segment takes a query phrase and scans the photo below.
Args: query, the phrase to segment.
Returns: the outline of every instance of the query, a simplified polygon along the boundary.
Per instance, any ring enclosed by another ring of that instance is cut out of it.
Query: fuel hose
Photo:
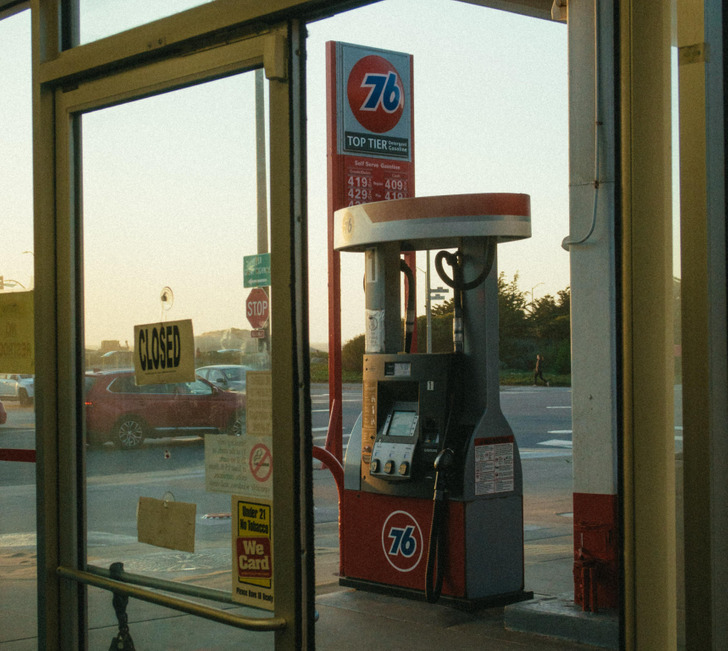
[[[462,352],[464,345],[462,300],[462,293],[475,288],[482,284],[489,275],[494,263],[496,246],[496,238],[488,238],[486,246],[486,253],[484,267],[480,274],[475,279],[466,282],[463,277],[463,255],[460,249],[454,254],[447,251],[439,251],[435,258],[435,265],[438,275],[447,285],[453,289],[453,305],[454,309],[453,328],[453,347],[456,352]],[[448,275],[443,266],[444,261],[452,268],[452,277]]]
[[[408,287],[408,300],[406,308],[406,320],[405,343],[405,353],[411,352],[415,321],[415,316],[416,298],[414,288],[414,275],[412,270],[405,260],[400,259],[400,269],[407,279]]]
[[[446,447],[437,456],[434,463],[436,473],[432,521],[430,529],[426,575],[425,595],[428,603],[436,603],[441,595],[447,557],[447,526],[446,528],[448,502],[447,497],[448,490],[447,483],[447,475],[454,462],[454,453],[452,449]]]
[[[462,272],[463,255],[461,249],[455,253],[451,253],[447,251],[439,251],[435,258],[435,265],[438,275],[447,285],[455,290],[466,291],[476,288],[487,278],[492,268],[495,257],[496,242],[495,238],[488,238],[487,243],[486,257],[483,270],[475,279],[466,282],[463,277]],[[443,265],[443,260],[452,268],[453,273],[451,278],[445,271]]]

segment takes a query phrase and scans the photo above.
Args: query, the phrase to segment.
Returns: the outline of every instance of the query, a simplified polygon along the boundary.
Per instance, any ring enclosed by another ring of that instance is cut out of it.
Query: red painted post
[[[330,421],[327,436],[327,449],[341,462],[343,458],[342,429],[341,307],[340,262],[340,253],[333,248],[333,230],[334,212],[344,205],[340,185],[336,182],[341,174],[334,163],[336,148],[336,71],[335,42],[326,42],[327,85],[327,148],[329,164],[327,176],[328,206],[328,274],[329,318],[328,322],[329,336],[328,345],[329,395]],[[332,441],[329,448],[329,436]]]
[[[23,462],[36,463],[36,450],[16,449],[4,449],[0,449],[0,461]]]

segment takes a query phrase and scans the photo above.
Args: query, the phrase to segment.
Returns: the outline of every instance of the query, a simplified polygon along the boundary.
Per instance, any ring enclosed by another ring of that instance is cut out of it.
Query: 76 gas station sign
[[[339,104],[340,128],[338,136],[338,148],[340,154],[360,154],[412,162],[412,150],[411,55],[377,50],[349,44],[337,43],[339,58],[339,71],[337,82]]]
[[[330,55],[336,59],[334,79],[328,81],[335,84],[336,141],[334,151],[335,180],[330,191],[343,193],[333,202],[338,208],[376,201],[409,197],[414,195],[414,157],[412,83],[412,55],[343,43],[329,43]]]

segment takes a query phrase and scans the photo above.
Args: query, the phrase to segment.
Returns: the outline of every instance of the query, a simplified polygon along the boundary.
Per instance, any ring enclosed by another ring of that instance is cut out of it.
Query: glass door
[[[269,498],[262,486],[236,487],[235,477],[250,451],[246,444],[247,384],[270,374],[270,341],[267,329],[253,329],[246,317],[245,256],[257,255],[255,73],[245,73],[82,115],[84,352],[87,563],[105,570],[120,560],[126,572],[231,592],[231,494],[250,491]],[[164,609],[132,600],[128,609],[136,645],[149,647],[160,643],[164,620],[179,625],[178,619]],[[174,335],[189,323],[192,327],[193,376],[180,381],[166,381],[185,348]],[[89,610],[91,635],[100,628],[100,645],[117,622],[108,593],[90,592],[108,607]],[[195,649],[203,644],[215,625],[195,623],[185,637]],[[133,368],[145,359],[158,377],[148,385],[139,383]],[[159,520],[172,512],[165,526],[158,528]],[[265,438],[255,437],[258,444],[265,447]],[[265,649],[264,638],[255,643]]]
[[[57,374],[58,564],[58,598],[74,605],[73,616],[64,608],[58,629],[62,640],[93,649],[130,636],[138,648],[198,649],[209,643],[281,648],[304,627],[295,617],[306,597],[300,583],[280,591],[281,575],[308,576],[291,550],[302,548],[300,514],[312,490],[291,468],[305,441],[306,420],[299,404],[305,391],[297,358],[305,332],[294,329],[305,307],[289,290],[304,285],[291,260],[304,260],[301,219],[292,228],[291,151],[291,84],[288,72],[289,35],[288,28],[130,69],[56,91]]]

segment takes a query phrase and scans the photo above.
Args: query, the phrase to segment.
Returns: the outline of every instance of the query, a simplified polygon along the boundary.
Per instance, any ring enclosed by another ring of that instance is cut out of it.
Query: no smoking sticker
[[[270,449],[265,445],[260,443],[252,447],[249,458],[249,467],[253,478],[259,482],[265,482],[270,478],[272,471],[272,455]]]

